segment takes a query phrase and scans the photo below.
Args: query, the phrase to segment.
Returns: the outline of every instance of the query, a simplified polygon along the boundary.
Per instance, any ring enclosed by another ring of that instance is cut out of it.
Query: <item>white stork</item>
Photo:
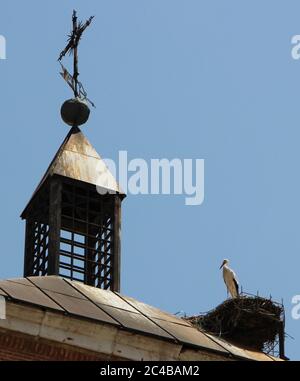
[[[219,269],[223,268],[223,278],[227,288],[227,292],[229,292],[230,293],[232,298],[235,298],[239,296],[239,286],[236,275],[233,270],[228,267],[229,260],[225,259]]]

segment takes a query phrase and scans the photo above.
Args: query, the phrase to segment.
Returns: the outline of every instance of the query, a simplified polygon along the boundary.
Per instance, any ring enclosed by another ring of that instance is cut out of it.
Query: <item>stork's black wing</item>
[[[239,286],[237,281],[234,276],[233,280],[236,290],[238,296],[239,294]]]

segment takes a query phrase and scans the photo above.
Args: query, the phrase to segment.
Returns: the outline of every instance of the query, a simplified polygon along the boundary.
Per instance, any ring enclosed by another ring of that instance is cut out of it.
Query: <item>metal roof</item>
[[[91,320],[100,324],[109,324],[121,329],[131,331],[165,340],[196,349],[212,351],[221,355],[236,358],[241,358],[249,360],[278,360],[263,353],[238,347],[195,328],[188,322],[180,318],[134,299],[126,297],[114,292],[95,288],[78,282],[72,281],[56,276],[45,276],[41,277],[33,277],[12,279],[0,281],[0,293],[14,302],[28,303],[37,307],[72,316]]]
[[[124,192],[122,191],[113,175],[112,175],[104,161],[82,132],[78,127],[72,127],[53,159],[42,179],[35,191],[31,199],[32,199],[48,178],[54,175],[58,175],[91,184],[102,189],[115,192],[125,196]],[[23,215],[27,207],[22,214]]]

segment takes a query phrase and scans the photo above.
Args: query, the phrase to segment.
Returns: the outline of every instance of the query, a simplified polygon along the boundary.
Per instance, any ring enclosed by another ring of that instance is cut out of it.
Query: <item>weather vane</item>
[[[61,113],[63,120],[68,124],[74,126],[78,126],[86,122],[89,116],[90,111],[87,105],[87,101],[95,108],[94,102],[87,98],[87,94],[82,84],[78,79],[79,74],[78,67],[78,46],[83,33],[85,30],[91,23],[94,17],[93,15],[84,23],[77,21],[76,11],[73,10],[72,20],[73,26],[71,33],[68,37],[68,42],[65,48],[61,52],[58,59],[62,69],[61,75],[71,88],[74,94],[74,99],[67,100],[62,106]],[[61,62],[66,53],[73,54],[73,75],[71,75]]]

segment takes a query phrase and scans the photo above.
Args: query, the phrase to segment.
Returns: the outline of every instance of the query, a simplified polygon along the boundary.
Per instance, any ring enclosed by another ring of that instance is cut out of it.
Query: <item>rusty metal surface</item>
[[[42,289],[42,290],[46,290],[55,292],[74,297],[81,299],[85,299],[85,297],[67,282],[62,278],[55,276],[34,276],[32,277],[28,277],[31,283],[32,281],[31,285],[35,284],[34,285]]]
[[[248,355],[254,360],[259,361],[275,361],[272,357],[264,353],[257,351],[248,349],[244,349],[244,352]]]
[[[24,278],[13,278],[11,279],[7,279],[7,281],[20,284],[28,286],[32,286],[32,285],[28,279]]]
[[[132,312],[137,312],[137,310],[115,293],[111,291],[87,286],[83,283],[72,281],[68,281],[68,283],[81,292],[89,299],[96,303],[103,305],[107,305],[113,307],[114,307]]]
[[[123,193],[119,187],[115,179],[102,159],[91,144],[84,135],[78,128],[74,128],[72,133],[69,134],[65,142],[65,143],[59,151],[54,160],[49,172],[52,174],[56,174],[68,177],[118,192]]]
[[[44,307],[62,311],[62,308],[53,301],[48,297],[41,291],[34,286],[27,286],[23,284],[10,281],[0,281],[0,289],[9,295],[9,297],[13,299],[18,301],[25,302],[38,305]]]
[[[3,296],[7,297],[8,296],[6,292],[4,290],[0,289],[0,295]]]
[[[86,318],[108,323],[115,325],[119,325],[118,322],[111,317],[93,303],[86,299],[80,299],[51,291],[45,290],[44,292],[63,308],[66,311],[71,314]]]
[[[69,138],[66,142],[63,149],[67,151],[74,152],[85,156],[92,157],[96,159],[97,159],[101,158],[95,149],[84,135],[79,129],[76,129],[77,133],[72,133]]]
[[[272,356],[268,354],[267,356],[272,360],[275,361],[285,361],[287,360],[281,359],[282,358]]]
[[[242,348],[232,344],[220,338],[218,338],[209,334],[205,333],[206,336],[211,338],[214,341],[227,350],[233,355],[242,358],[250,360],[263,361],[271,361],[271,359],[265,354],[261,352],[256,351]]]
[[[233,355],[242,358],[250,360],[253,360],[253,357],[248,354],[242,349],[231,344],[220,338],[215,338],[217,337],[205,333],[206,336],[211,338],[214,342],[218,343],[219,345],[223,347],[229,352]]]
[[[183,343],[198,347],[205,348],[223,353],[229,354],[228,350],[227,350],[212,340],[201,332],[195,328],[169,322],[157,319],[153,319],[157,324],[163,328],[170,334],[175,337],[178,341]]]
[[[157,308],[153,307],[142,302],[136,300],[130,297],[120,295],[116,293],[118,295],[125,301],[129,303],[130,305],[134,307],[141,313],[151,318],[154,318],[171,322],[189,327],[191,327],[191,324],[176,316],[166,312],[162,311]]]
[[[117,192],[119,192],[119,188],[113,176],[112,176],[103,160],[99,157],[97,159],[93,157],[85,156],[76,152],[69,151],[63,150],[57,160],[54,164],[52,172],[55,174],[63,176],[77,180]]]
[[[105,163],[91,144],[78,127],[73,127],[69,132],[56,154],[26,207],[20,217],[25,218],[26,211],[31,201],[38,191],[49,177],[55,174],[68,177],[77,180],[92,184],[101,188],[112,190],[126,196],[109,170]]]
[[[131,330],[139,331],[145,333],[149,335],[153,335],[170,339],[174,339],[171,335],[166,332],[158,325],[139,313],[135,313],[124,310],[118,308],[112,307],[105,305],[99,305],[102,309],[115,319],[124,327]]]

